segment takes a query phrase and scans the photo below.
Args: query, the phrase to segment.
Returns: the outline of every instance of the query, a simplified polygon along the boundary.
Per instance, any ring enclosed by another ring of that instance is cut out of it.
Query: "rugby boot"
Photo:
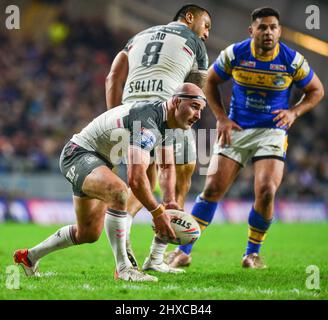
[[[175,273],[175,274],[180,273],[184,273],[186,272],[182,269],[178,268],[174,268],[170,266],[163,261],[160,263],[155,263],[154,260],[149,257],[147,257],[142,267],[142,269],[143,271],[150,270],[163,273]]]
[[[166,253],[165,252],[165,256],[164,260],[170,267],[174,268],[185,267],[190,265],[192,259],[190,255],[188,255],[178,248],[176,250]]]
[[[15,263],[21,265],[27,277],[33,276],[40,277],[40,274],[38,269],[39,261],[32,263],[28,256],[28,249],[19,249],[14,252],[13,258]]]
[[[263,269],[267,268],[267,267],[263,261],[257,253],[253,253],[243,257],[242,262],[242,267],[244,268],[259,269]]]
[[[121,280],[135,282],[157,282],[158,280],[158,278],[147,274],[145,274],[139,271],[133,267],[129,267],[131,268],[127,268],[119,272],[116,270],[114,275],[114,279],[117,280]]]

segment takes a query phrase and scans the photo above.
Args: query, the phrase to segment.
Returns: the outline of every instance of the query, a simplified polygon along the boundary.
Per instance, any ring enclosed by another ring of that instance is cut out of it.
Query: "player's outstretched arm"
[[[158,147],[157,149],[156,160],[159,166],[159,184],[161,189],[163,193],[163,203],[167,209],[181,209],[176,201],[175,194],[176,178],[176,174],[174,158],[174,153],[173,146],[169,146],[167,147]]]
[[[130,146],[128,154],[129,159],[128,166],[128,182],[131,189],[133,193],[137,198],[147,209],[152,215],[155,226],[156,232],[163,236],[167,236],[175,239],[175,234],[173,230],[170,225],[170,217],[166,214],[164,212],[165,209],[163,205],[158,203],[152,193],[150,183],[147,176],[146,172],[149,165],[150,159],[149,152],[135,146]]]
[[[277,110],[272,113],[278,115],[272,120],[277,121],[276,127],[284,128],[290,128],[296,119],[313,109],[321,101],[324,96],[324,89],[322,83],[315,73],[312,79],[307,86],[303,88],[304,95],[300,101],[294,106],[287,110]]]
[[[231,130],[241,130],[243,129],[233,121],[228,118],[226,111],[223,105],[220,93],[218,86],[219,85],[225,82],[214,70],[212,65],[209,70],[204,90],[208,103],[211,109],[217,120],[217,124],[218,138],[221,146],[225,145],[229,145],[231,142]]]
[[[120,51],[116,56],[112,64],[111,69],[106,79],[105,87],[106,91],[106,104],[108,110],[117,106],[121,105],[122,101],[123,91],[125,83],[127,79],[129,69],[128,56],[125,51]]]

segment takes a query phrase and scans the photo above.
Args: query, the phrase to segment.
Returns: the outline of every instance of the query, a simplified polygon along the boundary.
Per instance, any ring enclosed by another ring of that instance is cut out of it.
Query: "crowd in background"
[[[1,103],[0,114],[0,171],[21,170],[28,171],[57,170],[57,165],[53,165],[53,159],[57,157],[64,143],[73,133],[78,131],[90,121],[93,117],[106,109],[104,85],[116,47],[115,37],[109,32],[101,20],[83,21],[65,23],[69,30],[67,37],[61,42],[54,41],[50,38],[42,42],[17,41],[2,34],[0,41],[0,99]]]
[[[95,117],[106,110],[104,83],[114,56],[122,47],[127,39],[120,39],[109,31],[101,20],[81,20],[73,22],[63,18],[63,22],[68,32],[60,42],[50,37],[43,42],[20,41],[7,37],[3,32],[0,36],[0,173],[16,172],[58,172],[58,157],[65,142]],[[322,200],[328,199],[328,143],[326,138],[328,131],[326,123],[327,111],[323,103],[322,105],[296,122],[290,133],[285,176],[279,193],[280,197],[291,199]],[[251,198],[253,194],[253,177],[252,166],[248,165],[241,173],[228,196],[236,198]],[[215,121],[208,110],[197,127],[202,128],[215,127]],[[202,185],[196,181],[204,178],[195,173],[191,193],[199,192]],[[299,93],[295,92],[291,97],[295,102]],[[224,92],[227,101],[229,95],[229,89]]]

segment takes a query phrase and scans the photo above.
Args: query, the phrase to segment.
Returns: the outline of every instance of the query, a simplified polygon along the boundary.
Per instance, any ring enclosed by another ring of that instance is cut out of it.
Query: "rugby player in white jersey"
[[[165,207],[154,198],[146,172],[150,161],[150,151],[163,145],[166,150],[173,148],[172,128],[190,129],[193,124],[200,118],[200,114],[207,104],[203,91],[195,85],[190,83],[185,83],[177,88],[173,96],[168,101],[136,102],[128,103],[107,111],[96,118],[79,133],[74,135],[64,147],[60,157],[60,169],[65,178],[72,184],[73,194],[73,202],[77,220],[76,224],[63,227],[48,238],[31,249],[19,249],[14,252],[14,261],[22,266],[28,276],[38,275],[38,265],[41,258],[54,251],[76,245],[95,242],[99,238],[104,227],[113,251],[116,263],[115,278],[127,281],[157,281],[157,278],[143,273],[132,266],[126,251],[127,203],[129,191],[127,185],[111,170],[121,155],[128,156],[128,183],[133,193],[152,215],[156,233],[162,236],[174,238],[175,234],[170,225],[170,216],[165,213]],[[170,166],[174,178],[175,168],[173,160]],[[174,179],[170,179],[171,183],[175,183]]]
[[[189,4],[184,6],[179,10],[171,23],[152,27],[141,32],[133,37],[122,51],[117,54],[106,81],[106,100],[108,109],[127,102],[149,100],[167,100],[172,94],[176,87],[187,81],[192,82],[202,88],[206,78],[208,66],[208,59],[204,41],[208,38],[211,25],[211,17],[207,10],[196,5]],[[185,132],[176,130],[174,145],[177,178],[175,187],[172,191],[167,185],[167,165],[159,163],[159,183],[164,194],[164,204],[166,208],[176,209],[183,208],[186,195],[190,188],[191,179],[196,163],[196,151],[195,142],[191,130]],[[163,258],[167,245],[158,238],[154,236],[150,254],[143,265],[143,270],[178,273],[184,270],[173,268],[164,263]],[[132,250],[129,235],[133,218],[142,207],[141,203],[131,194],[128,203],[128,228],[127,245],[128,255],[134,266],[138,266]],[[155,186],[157,174],[154,162],[149,168],[147,172],[153,190]]]

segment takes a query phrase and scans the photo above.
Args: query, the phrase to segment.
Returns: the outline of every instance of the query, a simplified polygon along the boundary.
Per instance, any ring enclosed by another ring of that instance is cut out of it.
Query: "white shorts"
[[[283,161],[285,160],[288,143],[288,137],[286,131],[281,129],[267,128],[253,128],[240,131],[232,130],[232,138],[231,145],[223,147],[220,147],[218,143],[214,144],[213,154],[219,155],[220,154],[234,160],[243,166],[245,166],[248,160],[251,159],[255,161],[266,158],[275,158]]]

